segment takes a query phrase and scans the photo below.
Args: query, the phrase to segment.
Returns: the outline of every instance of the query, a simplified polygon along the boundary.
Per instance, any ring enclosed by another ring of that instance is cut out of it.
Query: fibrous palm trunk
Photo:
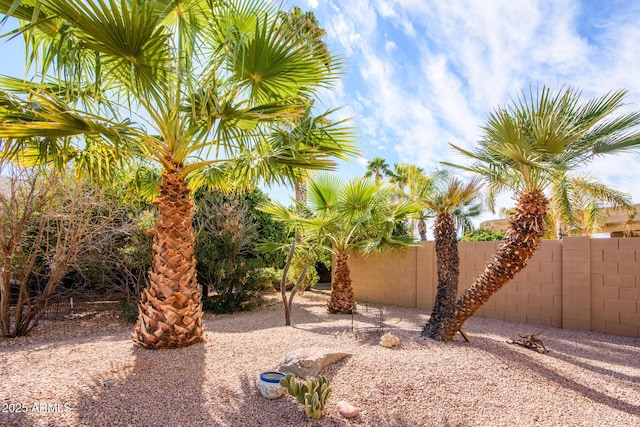
[[[328,310],[332,313],[339,313],[350,314],[355,306],[355,299],[350,276],[350,270],[347,263],[348,259],[348,255],[340,254],[336,256],[335,272],[332,285],[332,289],[330,301],[328,303]]]
[[[142,293],[138,308],[139,315],[135,330],[134,341],[139,345],[146,348],[164,348],[188,346],[201,340],[203,332],[201,298],[196,279],[196,263],[194,251],[195,233],[192,224],[193,203],[190,198],[186,180],[177,172],[164,172],[159,197],[155,203],[158,207],[158,219],[155,229],[149,231],[154,235],[153,250],[153,263],[149,273],[149,283]]]
[[[429,321],[423,328],[422,335],[440,341],[446,340],[442,332],[447,331],[447,324],[452,321],[458,288],[459,268],[459,257],[456,228],[453,219],[449,213],[439,213],[436,217],[434,230],[437,270],[438,281],[437,288],[437,293],[433,310]]]
[[[305,205],[307,200],[307,183],[306,179],[302,178],[296,180],[294,184],[296,201],[301,205]],[[296,212],[299,213],[299,206],[296,207]]]
[[[420,235],[420,240],[422,241],[426,241],[427,239],[427,228],[425,220],[423,218],[419,218],[417,223],[419,235]]]
[[[535,253],[545,232],[548,201],[541,190],[522,191],[515,207],[515,211],[509,219],[509,228],[495,255],[487,266],[474,282],[471,287],[467,289],[456,303],[452,317],[443,322],[443,328],[442,336],[445,341],[451,340],[460,329],[465,321],[492,296],[496,293],[510,280],[527,265],[528,261]]]

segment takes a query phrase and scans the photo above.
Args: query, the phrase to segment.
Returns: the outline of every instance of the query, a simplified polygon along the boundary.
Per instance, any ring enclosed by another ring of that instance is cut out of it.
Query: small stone
[[[346,401],[342,400],[341,400],[336,405],[339,412],[343,417],[348,418],[352,418],[357,417],[360,413],[360,409],[355,407]]]
[[[389,333],[385,333],[381,338],[380,341],[380,345],[389,348],[391,348],[395,346],[400,344],[400,339],[396,336],[393,335]]]

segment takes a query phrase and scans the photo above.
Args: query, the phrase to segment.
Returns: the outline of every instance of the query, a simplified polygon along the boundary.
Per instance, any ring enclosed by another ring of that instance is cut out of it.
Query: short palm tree
[[[409,246],[414,240],[409,236],[393,236],[395,226],[419,207],[406,202],[396,206],[389,205],[390,188],[363,178],[355,178],[346,183],[336,175],[320,174],[310,181],[307,204],[300,207],[300,214],[277,203],[266,205],[260,208],[273,215],[278,220],[284,221],[307,235],[317,246],[330,252],[335,258],[331,297],[328,303],[328,310],[333,313],[351,313],[355,306],[355,300],[348,263],[349,256],[355,253],[365,254],[388,248],[400,248]]]
[[[275,144],[268,137],[268,124],[304,114],[308,99],[319,88],[329,86],[336,75],[329,73],[326,63],[334,58],[320,58],[300,43],[294,31],[282,31],[276,4],[254,0],[215,2],[204,0],[79,0],[1,1],[1,13],[24,20],[20,31],[27,37],[28,65],[38,65],[41,82],[3,78],[0,85],[19,94],[18,98],[1,91],[2,114],[0,132],[4,155],[26,162],[56,162],[60,167],[73,160],[76,171],[109,177],[114,168],[133,158],[161,166],[160,194],[156,200],[158,219],[154,231],[153,264],[149,274],[150,281],[141,298],[134,339],[137,344],[150,348],[187,346],[202,339],[202,307],[197,284],[194,253],[193,204],[190,194],[194,183],[216,182],[222,170],[240,179],[277,174],[283,165],[312,169],[332,168],[336,146]]]
[[[443,340],[442,332],[446,329],[447,322],[453,319],[454,307],[458,289],[459,265],[458,242],[458,228],[454,217],[477,200],[481,186],[481,181],[479,177],[466,182],[451,176],[447,181],[446,187],[437,189],[422,201],[423,205],[436,215],[434,227],[434,231],[438,284],[436,297],[433,310],[429,321],[423,329],[422,335],[438,340]]]
[[[637,127],[640,122],[640,112],[613,116],[624,104],[625,91],[615,91],[581,103],[581,93],[572,88],[564,88],[556,92],[545,86],[525,92],[508,106],[492,112],[484,128],[484,135],[475,151],[468,151],[458,147],[453,148],[475,161],[471,166],[449,165],[480,174],[488,181],[490,203],[499,191],[509,187],[519,193],[515,211],[509,218],[509,228],[497,251],[485,269],[456,302],[453,315],[444,326],[443,339],[450,340],[468,318],[517,273],[525,267],[537,248],[544,233],[549,202],[544,193],[558,177],[600,155],[624,152],[637,149],[640,139]]]

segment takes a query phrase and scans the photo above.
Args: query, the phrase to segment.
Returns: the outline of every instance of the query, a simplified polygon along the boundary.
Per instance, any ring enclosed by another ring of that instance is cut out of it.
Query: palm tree
[[[380,182],[384,176],[388,176],[390,172],[389,166],[384,158],[377,157],[368,162],[367,167],[367,171],[364,175],[365,178],[369,178],[373,175],[375,183],[380,183]]]
[[[412,164],[402,163],[398,164],[394,164],[394,170],[389,173],[391,183],[395,185],[397,200],[404,200],[419,204],[433,195],[437,187],[448,179],[449,175],[448,171],[443,169],[435,170],[432,175],[427,175],[422,168]],[[411,218],[410,230],[414,230],[417,226],[419,236],[421,241],[427,241],[427,228],[426,221],[431,215],[428,208],[414,213]]]
[[[316,115],[312,114],[313,101],[306,108],[303,114],[297,116],[292,120],[275,124],[271,132],[271,146],[293,147],[297,149],[306,149],[310,158],[313,154],[312,150],[316,147],[322,147],[321,156],[329,156],[345,160],[355,157],[358,152],[352,142],[355,137],[353,129],[347,126],[347,120],[332,122],[329,117],[335,110],[331,110]],[[307,181],[309,178],[310,170],[288,165],[284,165],[278,177],[280,179],[293,181],[295,192],[295,199],[303,206],[306,202]]]
[[[594,179],[587,174],[574,176],[564,173],[553,183],[550,197],[549,222],[552,226],[548,229],[556,235],[552,236],[547,233],[548,238],[559,238],[563,235],[588,235],[594,233],[606,220],[608,216],[606,211],[602,207],[603,205],[617,210],[624,211],[632,217],[636,214],[636,209],[629,195],[614,189]]]
[[[611,116],[622,106],[626,91],[614,91],[581,104],[581,93],[572,88],[564,88],[556,92],[546,87],[525,92],[508,106],[492,112],[484,129],[483,137],[473,152],[454,146],[458,151],[475,161],[472,165],[459,167],[482,175],[488,182],[489,195],[488,202],[492,202],[498,191],[509,187],[519,194],[514,214],[509,218],[509,229],[489,264],[456,303],[452,317],[443,326],[442,338],[450,341],[468,318],[517,273],[525,267],[537,248],[544,233],[549,202],[544,192],[563,173],[587,162],[596,156],[633,150],[640,144],[640,134],[635,128],[640,122],[640,112]]]
[[[157,221],[154,231],[153,264],[149,274],[150,281],[141,298],[134,340],[144,348],[183,347],[202,340],[202,312],[195,272],[192,185],[218,181],[220,173],[230,173],[238,179],[277,175],[282,165],[312,169],[332,168],[336,144],[307,146],[278,145],[264,136],[269,123],[304,114],[307,99],[320,87],[329,87],[335,76],[330,74],[324,56],[321,62],[311,49],[303,48],[293,33],[279,30],[277,8],[273,3],[248,0],[213,2],[206,0],[128,0],[41,0],[36,7],[28,1],[0,1],[0,11],[25,22],[19,30],[28,39],[28,65],[40,65],[41,84],[3,78],[0,84],[21,96],[15,97],[0,92],[3,101],[11,99],[11,107],[3,110],[0,131],[4,156],[10,155],[22,162],[55,162],[61,167],[73,160],[76,171],[109,178],[115,168],[133,157],[158,165],[162,168]]]
[[[422,335],[438,340],[444,340],[442,333],[446,328],[447,321],[453,318],[454,307],[458,289],[459,265],[458,242],[458,227],[454,219],[454,215],[474,203],[478,196],[481,185],[481,178],[475,178],[465,183],[454,176],[448,179],[446,188],[437,189],[421,202],[429,210],[436,214],[434,230],[438,283],[435,304],[429,321],[423,328]]]
[[[328,310],[332,313],[351,313],[355,306],[355,300],[348,263],[349,256],[355,253],[367,254],[377,250],[406,247],[414,240],[409,236],[396,236],[392,234],[396,224],[419,208],[415,205],[404,203],[393,207],[388,203],[392,189],[364,178],[355,178],[346,183],[336,175],[319,174],[309,184],[308,200],[306,206],[300,206],[301,215],[276,203],[262,206],[261,209],[273,215],[275,219],[286,222],[305,233],[309,241],[316,242],[317,247],[326,249],[336,258],[332,286],[331,298],[328,304]]]
[[[293,146],[303,144],[310,146],[326,146],[332,144],[336,146],[335,157],[345,160],[355,156],[357,152],[351,142],[354,138],[352,129],[342,126],[346,120],[336,123],[332,123],[328,116],[334,111],[330,111],[314,116],[312,110],[314,103],[314,99],[310,99],[304,113],[291,120],[279,123],[274,131],[274,137],[282,140],[283,144]],[[313,12],[305,12],[295,6],[287,12],[279,12],[277,25],[279,31],[292,36],[298,41],[299,47],[309,49],[313,55],[331,71],[331,55],[327,46],[323,39],[326,33],[320,26]],[[287,168],[282,174],[293,181],[296,201],[304,205],[306,202],[306,183],[309,177],[308,170],[297,168]]]

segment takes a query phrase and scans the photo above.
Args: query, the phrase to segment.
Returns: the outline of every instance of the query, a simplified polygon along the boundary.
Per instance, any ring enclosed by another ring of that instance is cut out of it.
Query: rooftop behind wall
[[[532,324],[540,324],[569,329],[592,331],[615,335],[640,337],[640,238],[591,239],[587,237],[566,237],[562,240],[544,241],[528,265],[484,305],[474,315]],[[394,251],[363,257],[352,257],[349,262],[356,301],[432,310],[435,298],[437,282],[434,242],[421,242],[420,246],[401,251]],[[469,286],[494,253],[498,242],[461,242],[459,246],[460,260],[460,292]]]

